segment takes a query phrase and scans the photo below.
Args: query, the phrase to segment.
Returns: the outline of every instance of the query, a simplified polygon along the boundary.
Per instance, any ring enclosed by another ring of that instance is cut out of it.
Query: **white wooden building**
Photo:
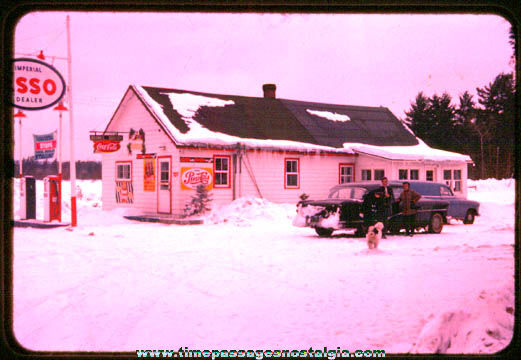
[[[224,204],[245,196],[261,197],[278,203],[296,203],[303,192],[314,198],[326,197],[330,188],[340,183],[367,180],[377,180],[386,175],[390,179],[415,179],[450,183],[457,194],[466,196],[467,164],[472,161],[468,156],[429,148],[419,139],[386,108],[325,104],[279,99],[275,97],[275,85],[265,84],[263,98],[211,94],[170,89],[135,86],[129,86],[104,132],[116,132],[124,135],[120,150],[102,155],[103,208],[127,207],[144,214],[182,214],[185,205],[192,197],[198,184],[204,183],[212,194],[213,204]]]

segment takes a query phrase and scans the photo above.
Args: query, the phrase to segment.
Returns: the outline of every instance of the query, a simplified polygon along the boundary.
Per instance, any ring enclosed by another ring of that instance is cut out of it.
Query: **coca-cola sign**
[[[118,151],[120,148],[120,143],[119,141],[111,140],[100,140],[98,141],[94,141],[93,148],[94,146],[94,153],[108,153]]]
[[[206,185],[206,189],[210,189],[213,181],[212,169],[208,168],[181,168],[181,185],[182,189],[188,190],[192,190],[197,188],[197,186],[201,184]]]

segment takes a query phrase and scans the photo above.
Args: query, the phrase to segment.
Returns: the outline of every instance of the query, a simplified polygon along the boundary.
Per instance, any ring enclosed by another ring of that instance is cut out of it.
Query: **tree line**
[[[423,92],[419,92],[411,106],[410,110],[406,112],[405,122],[417,136],[430,146],[434,148],[466,154],[471,157],[476,166],[469,168],[469,178],[476,179],[495,178],[500,179],[514,177],[515,104],[515,81],[512,73],[507,74],[501,73],[492,82],[481,88],[476,88],[477,100],[467,91],[460,95],[458,104],[453,104],[451,96],[445,92],[441,95],[435,94],[431,97],[424,96]]]
[[[24,176],[32,176],[40,180],[47,176],[58,175],[58,164],[57,160],[51,161],[43,161],[35,160],[34,157],[23,159],[22,167]],[[77,179],[92,180],[97,180],[102,178],[102,164],[98,161],[76,161],[76,175]],[[62,177],[65,181],[70,179],[70,161],[62,162]],[[14,166],[14,176],[19,177],[19,161],[15,161]]]

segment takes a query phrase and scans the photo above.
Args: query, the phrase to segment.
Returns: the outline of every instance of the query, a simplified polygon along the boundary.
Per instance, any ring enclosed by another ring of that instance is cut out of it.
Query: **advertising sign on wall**
[[[35,150],[35,160],[46,159],[50,159],[54,157],[56,148],[56,131],[51,133],[42,135],[35,135],[33,134]]]
[[[154,192],[155,190],[155,159],[153,158],[145,158],[143,159],[144,169],[144,191],[147,192]]]
[[[120,142],[116,140],[96,140],[98,141],[94,141],[93,145],[94,149],[94,153],[107,153],[114,152],[120,149]]]
[[[213,177],[212,168],[181,168],[181,190],[195,190],[200,183],[206,185],[206,189],[208,190],[212,189]]]
[[[133,203],[133,189],[132,182],[130,181],[116,181],[116,202],[119,203]]]

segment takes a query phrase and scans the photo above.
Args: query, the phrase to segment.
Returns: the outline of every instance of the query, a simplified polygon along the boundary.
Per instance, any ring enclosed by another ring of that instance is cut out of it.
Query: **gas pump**
[[[36,219],[36,187],[35,178],[31,176],[27,176],[20,179],[20,219]]]
[[[61,222],[61,184],[60,180],[58,176],[48,176],[44,178],[44,222],[50,222],[54,220]]]

